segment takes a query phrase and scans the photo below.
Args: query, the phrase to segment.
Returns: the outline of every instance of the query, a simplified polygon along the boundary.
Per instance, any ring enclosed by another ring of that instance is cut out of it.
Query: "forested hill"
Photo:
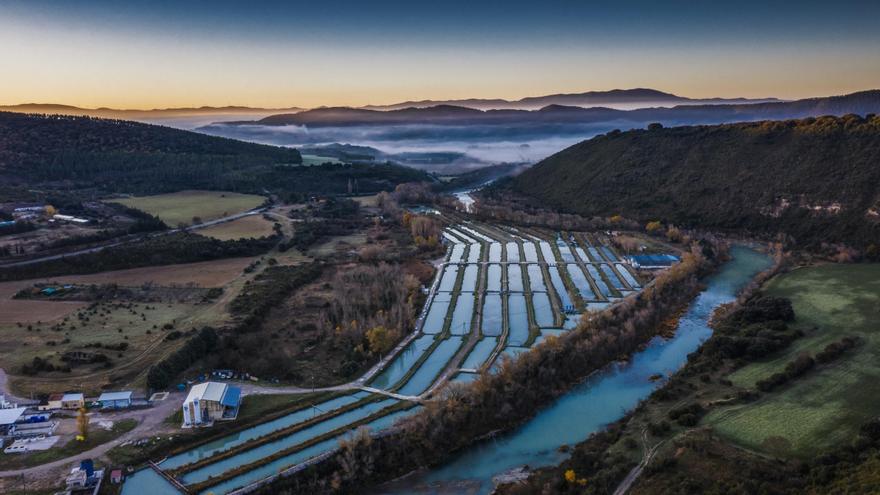
[[[802,245],[816,245],[823,242],[844,241],[861,248],[880,243],[880,116],[863,118],[851,115],[789,121],[774,121],[724,125],[665,128],[653,125],[649,130],[615,131],[580,143],[547,158],[512,181],[513,188],[557,208],[586,215],[623,215],[643,222],[657,220],[681,225],[766,233],[786,232]]]
[[[35,186],[75,188],[97,188],[101,190],[137,193],[153,193],[195,188],[253,192],[273,191],[345,193],[350,180],[357,181],[358,190],[364,192],[390,188],[401,182],[425,179],[423,173],[397,166],[334,166],[301,167],[301,155],[295,149],[256,144],[165,127],[118,120],[108,120],[85,117],[51,116],[0,112],[0,174],[6,186]]]

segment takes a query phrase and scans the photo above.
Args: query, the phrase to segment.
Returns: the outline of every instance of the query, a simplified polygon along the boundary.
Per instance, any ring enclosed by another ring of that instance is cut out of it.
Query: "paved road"
[[[231,221],[249,216],[260,214],[269,209],[267,208],[261,208],[228,216],[183,228],[175,228],[150,234],[143,236],[139,235],[135,237],[112,241],[108,243],[88,248],[71,251],[63,253],[25,260],[4,263],[0,261],[0,269],[8,267],[23,266],[80,255],[98,252],[106,249],[136,242],[152,238],[169,235],[184,231],[192,231]]]
[[[183,397],[181,393],[172,393],[163,401],[158,402],[154,407],[145,409],[138,409],[117,413],[93,413],[90,419],[95,420],[103,419],[116,421],[124,419],[135,419],[140,422],[134,429],[111,441],[79,454],[41,465],[29,468],[14,470],[0,471],[0,477],[11,477],[24,475],[28,477],[47,475],[55,470],[66,469],[82,460],[101,457],[113,448],[127,441],[154,435],[168,429],[168,426],[164,424],[164,420],[178,408],[182,401]]]

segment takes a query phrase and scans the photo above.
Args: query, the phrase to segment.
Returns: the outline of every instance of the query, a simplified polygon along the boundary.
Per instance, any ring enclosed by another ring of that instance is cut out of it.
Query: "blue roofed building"
[[[237,416],[241,401],[241,389],[221,382],[205,382],[193,386],[183,403],[183,428],[202,426],[210,426],[215,421],[234,420]]]

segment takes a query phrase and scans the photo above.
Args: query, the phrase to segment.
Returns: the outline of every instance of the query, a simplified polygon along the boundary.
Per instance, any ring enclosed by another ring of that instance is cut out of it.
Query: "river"
[[[591,434],[622,417],[664,382],[651,382],[650,377],[656,374],[668,376],[683,366],[689,354],[698,348],[712,333],[707,321],[718,305],[734,300],[737,292],[757,274],[771,265],[771,259],[763,254],[742,246],[734,246],[731,251],[733,259],[722,266],[718,272],[707,280],[707,287],[695,300],[681,319],[674,337],[670,339],[653,338],[645,349],[637,353],[627,363],[616,363],[590,377],[518,429],[489,442],[480,443],[468,449],[447,464],[383,486],[376,492],[400,494],[451,494],[456,493],[485,494],[493,490],[492,478],[511,469],[527,465],[531,468],[559,464],[565,457],[558,447],[583,441]]]

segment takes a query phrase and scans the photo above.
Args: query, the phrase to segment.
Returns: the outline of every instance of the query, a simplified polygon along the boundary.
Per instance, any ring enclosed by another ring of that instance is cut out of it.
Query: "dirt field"
[[[170,226],[193,223],[193,217],[199,217],[203,221],[215,219],[253,209],[262,204],[266,200],[262,196],[216,191],[183,191],[175,193],[111,200],[127,206],[138,209],[157,216]]]
[[[266,220],[260,215],[252,215],[240,219],[211,226],[197,231],[201,235],[211,237],[220,240],[234,240],[246,238],[254,238],[267,237],[273,235],[273,223]]]
[[[378,207],[378,195],[371,195],[369,196],[360,196],[350,198],[355,201],[362,207]]]
[[[336,236],[329,238],[325,241],[309,249],[307,254],[312,257],[330,256],[336,254],[354,251],[359,247],[365,244],[367,240],[366,234],[360,232],[344,236]]]

